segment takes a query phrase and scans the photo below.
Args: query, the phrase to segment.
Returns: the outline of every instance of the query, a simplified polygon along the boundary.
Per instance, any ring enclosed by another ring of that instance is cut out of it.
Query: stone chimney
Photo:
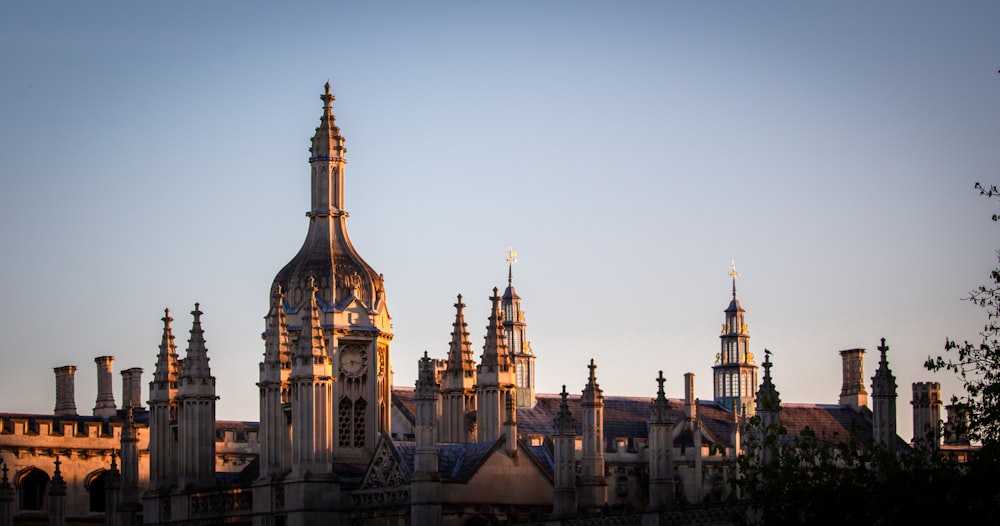
[[[54,414],[58,416],[77,416],[77,409],[75,405],[75,373],[76,367],[71,365],[54,368],[56,380],[56,401],[54,410]]]
[[[127,409],[130,405],[135,410],[139,410],[142,406],[141,384],[143,369],[135,367],[121,371],[122,379],[122,389],[123,409]]]
[[[843,383],[838,404],[850,406],[857,410],[867,405],[867,393],[864,383],[863,359],[865,350],[861,348],[839,351],[842,358],[842,371]]]
[[[97,393],[96,404],[93,411],[94,416],[98,416],[104,418],[108,418],[116,415],[117,409],[113,393],[112,378],[112,365],[114,360],[114,356],[101,356],[94,359],[97,366],[98,391]]]
[[[684,395],[685,393],[684,404],[685,418],[689,421],[694,421],[697,416],[697,401],[694,396],[694,373],[685,373],[684,378]]]
[[[938,427],[940,420],[940,411],[942,403],[940,396],[940,384],[936,382],[914,382],[912,386],[913,398],[911,403],[913,407],[913,443],[930,438],[932,447],[940,446],[940,433]]]

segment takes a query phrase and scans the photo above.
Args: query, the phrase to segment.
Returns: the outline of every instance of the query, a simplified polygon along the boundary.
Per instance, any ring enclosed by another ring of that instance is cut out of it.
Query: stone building
[[[215,384],[199,304],[195,305],[186,355],[177,355],[170,312],[166,311],[146,408],[141,401],[141,369],[123,371],[125,401],[119,409],[110,392],[112,358],[98,357],[99,392],[93,416],[76,416],[72,366],[56,368],[57,397],[53,416],[0,413],[0,526],[34,522],[175,525],[186,524],[307,525],[455,525],[509,522],[558,524],[579,518],[626,517],[633,524],[665,524],[694,508],[710,519],[713,506],[735,499],[728,481],[747,418],[755,413],[796,433],[808,426],[831,444],[855,434],[861,442],[907,447],[895,433],[896,386],[881,342],[881,363],[872,383],[873,409],[868,409],[861,348],[842,351],[844,381],[838,404],[781,404],[767,357],[760,387],[743,307],[737,299],[734,267],[732,297],[724,313],[719,352],[712,368],[713,401],[695,398],[695,373],[683,375],[684,398],[666,398],[663,374],[648,378],[650,397],[622,397],[604,393],[599,384],[599,356],[580,364],[580,383],[554,395],[535,392],[535,354],[527,338],[527,324],[509,267],[506,290],[493,288],[482,350],[473,349],[461,294],[456,303],[449,347],[438,359],[425,354],[415,365],[419,376],[414,387],[392,386],[390,319],[383,277],[356,252],[347,233],[344,187],[347,148],[333,113],[333,97],[328,83],[322,98],[323,112],[310,147],[311,201],[304,244],[271,282],[259,372],[260,422],[254,423],[217,421]],[[914,384],[914,403],[921,430],[936,426],[940,408],[939,388]],[[950,406],[945,448],[969,448],[961,429],[962,408]]]

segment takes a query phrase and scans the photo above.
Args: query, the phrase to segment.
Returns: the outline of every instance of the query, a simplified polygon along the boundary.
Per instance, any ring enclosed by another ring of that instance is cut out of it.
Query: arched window
[[[42,510],[49,477],[46,473],[39,469],[32,467],[22,473],[18,478],[17,484],[18,488],[18,506],[20,511],[37,510]]]
[[[102,469],[91,474],[87,477],[85,486],[89,495],[89,510],[92,512],[106,512],[106,485],[108,478],[108,471]]]

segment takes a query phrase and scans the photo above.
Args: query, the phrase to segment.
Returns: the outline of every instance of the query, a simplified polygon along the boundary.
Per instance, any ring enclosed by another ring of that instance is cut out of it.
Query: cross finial
[[[509,268],[509,272],[508,281],[509,285],[512,285],[512,265],[517,262],[518,253],[509,245],[505,253],[505,260],[508,264]]]
[[[565,383],[562,387],[562,391],[560,394],[562,399],[562,403],[565,404],[567,400],[568,394],[566,390],[566,386]]]
[[[663,372],[661,369],[658,376],[656,380],[658,384],[658,394],[664,394],[664,387],[665,379],[663,376]]]
[[[728,274],[731,276],[733,285],[732,292],[734,300],[736,297],[736,287],[735,282],[736,278],[742,275],[736,271],[734,258],[731,262],[731,272]]]
[[[770,362],[771,351],[765,348],[764,352],[765,354],[765,360],[763,364],[762,364],[765,369],[765,378],[770,380],[770,369],[773,364]]]
[[[596,379],[595,371],[597,367],[593,359],[591,359],[589,364],[588,367],[590,371],[590,377],[591,381],[597,380]]]
[[[878,349],[881,354],[881,363],[886,363],[886,353],[890,348],[884,343],[886,342],[885,337],[881,338],[881,343]]]

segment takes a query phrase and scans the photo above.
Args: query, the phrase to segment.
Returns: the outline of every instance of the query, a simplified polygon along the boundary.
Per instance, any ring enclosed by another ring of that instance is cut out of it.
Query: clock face
[[[361,349],[355,346],[351,346],[343,349],[340,354],[340,370],[348,376],[358,376],[363,370],[365,363],[365,352]]]

